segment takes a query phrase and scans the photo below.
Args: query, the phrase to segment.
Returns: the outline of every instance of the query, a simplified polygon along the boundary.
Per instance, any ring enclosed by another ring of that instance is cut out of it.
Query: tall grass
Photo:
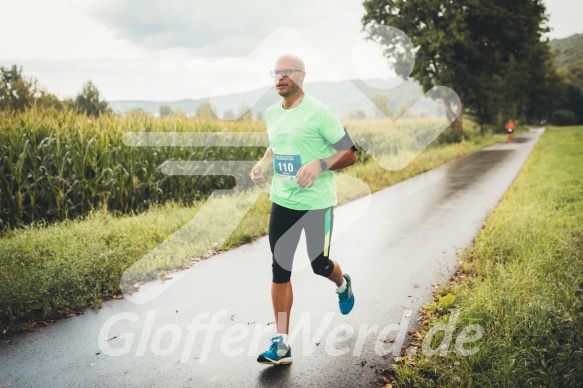
[[[469,357],[463,357],[451,349],[446,357],[424,356],[420,350],[416,366],[400,366],[395,369],[396,379],[394,386],[497,386],[570,387],[583,386],[583,242],[583,183],[581,172],[583,161],[583,127],[549,128],[540,140],[517,180],[487,221],[473,248],[466,251],[458,278],[463,280],[450,283],[440,294],[452,293],[456,301],[452,307],[461,310],[452,345],[463,326],[477,323],[484,328],[484,337],[478,342],[479,352]],[[449,318],[433,314],[425,330]]]

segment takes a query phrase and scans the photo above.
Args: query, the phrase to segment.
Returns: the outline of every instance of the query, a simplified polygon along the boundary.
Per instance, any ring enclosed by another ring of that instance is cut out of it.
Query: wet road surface
[[[256,363],[257,354],[267,349],[273,328],[270,293],[271,275],[269,245],[266,237],[198,264],[189,270],[174,274],[170,281],[147,283],[136,295],[163,291],[159,296],[142,305],[127,300],[109,301],[100,309],[86,311],[84,315],[58,321],[53,325],[0,342],[0,387],[40,386],[241,387],[329,387],[369,387],[376,378],[375,371],[388,364],[382,355],[399,352],[406,332],[414,327],[417,310],[430,301],[434,283],[443,283],[455,270],[458,251],[470,245],[482,226],[484,220],[513,181],[543,131],[534,130],[516,138],[513,144],[501,143],[336,209],[331,255],[352,278],[356,301],[354,310],[346,317],[339,313],[333,283],[313,274],[303,247],[298,247],[293,275],[294,299],[291,324],[293,365],[273,367]]]

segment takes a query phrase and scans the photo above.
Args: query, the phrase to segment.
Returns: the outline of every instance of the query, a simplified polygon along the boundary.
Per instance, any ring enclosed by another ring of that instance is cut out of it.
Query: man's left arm
[[[345,128],[345,135],[339,141],[331,146],[336,150],[335,154],[327,158],[317,160],[307,164],[300,169],[296,177],[297,184],[300,188],[311,187],[314,183],[318,176],[322,171],[331,170],[335,171],[340,170],[354,164],[356,161],[356,151],[358,150],[354,142],[346,130]]]
[[[328,158],[322,159],[326,165],[324,169],[321,165],[321,171],[329,170],[336,171],[348,167],[352,165],[356,162],[356,153],[351,147],[350,149],[337,151],[335,154]]]

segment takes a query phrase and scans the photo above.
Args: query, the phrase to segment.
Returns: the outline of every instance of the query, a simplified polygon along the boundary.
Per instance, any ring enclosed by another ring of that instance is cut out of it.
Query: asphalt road
[[[267,237],[204,261],[164,283],[151,281],[138,292],[146,298],[149,292],[160,294],[147,303],[137,304],[127,299],[107,301],[101,309],[86,311],[84,315],[58,321],[53,325],[0,342],[0,387],[58,386],[223,387],[315,387],[347,387],[370,386],[376,377],[375,371],[388,363],[381,355],[399,351],[408,329],[414,328],[417,310],[432,299],[433,283],[443,283],[455,270],[458,251],[470,245],[482,226],[484,220],[516,177],[543,131],[539,129],[516,137],[513,144],[501,143],[336,209],[334,236],[331,254],[352,277],[356,302],[354,310],[346,317],[339,313],[333,283],[312,274],[304,249],[299,248],[292,280],[295,292],[291,323],[293,364],[288,366],[267,366],[256,363],[256,356],[268,347],[270,334],[273,330],[270,291],[271,282],[269,245]]]

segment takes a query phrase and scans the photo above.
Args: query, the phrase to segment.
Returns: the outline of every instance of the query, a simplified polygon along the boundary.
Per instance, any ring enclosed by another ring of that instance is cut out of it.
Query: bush
[[[565,126],[570,125],[575,125],[577,121],[577,117],[574,112],[567,110],[558,110],[553,113],[552,118],[552,123],[555,125]]]

